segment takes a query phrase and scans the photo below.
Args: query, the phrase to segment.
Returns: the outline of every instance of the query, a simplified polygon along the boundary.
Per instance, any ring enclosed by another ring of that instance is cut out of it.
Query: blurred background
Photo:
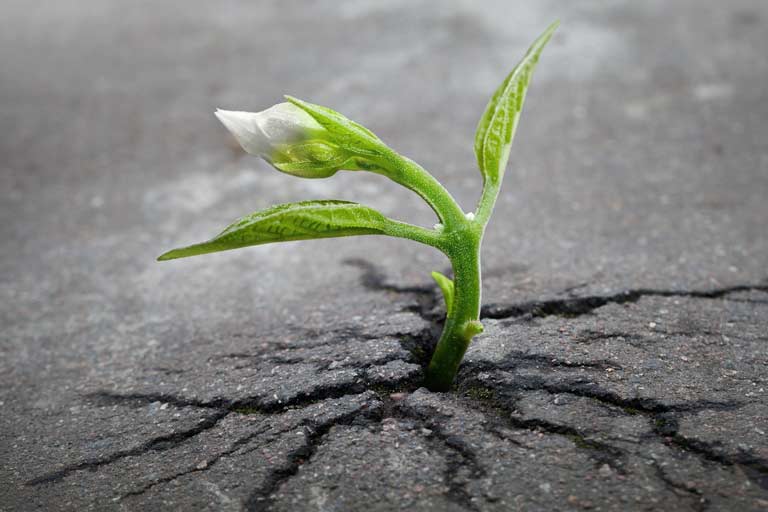
[[[125,359],[190,348],[190,335],[247,327],[256,333],[292,322],[325,328],[328,311],[342,311],[351,319],[388,306],[387,296],[351,301],[360,292],[359,271],[342,262],[361,257],[378,265],[394,283],[429,284],[428,272],[448,263],[434,251],[403,241],[370,237],[268,246],[161,264],[153,259],[168,248],[205,239],[239,216],[279,202],[333,197],[362,202],[396,218],[430,227],[436,220],[417,197],[378,176],[343,172],[328,180],[300,180],[277,172],[242,152],[212,114],[215,108],[258,111],[275,104],[286,93],[336,109],[373,130],[391,146],[431,170],[469,211],[481,190],[472,150],[475,125],[490,95],[537,34],[556,18],[563,24],[543,56],[530,89],[499,203],[485,242],[485,301],[521,301],[569,289],[608,290],[643,287],[705,287],[763,280],[768,259],[768,136],[768,5],[763,0],[646,2],[377,1],[183,2],[81,0],[44,3],[6,0],[0,6],[0,236],[0,313],[5,337],[3,369],[17,384],[38,374],[80,376],[110,363],[129,369],[134,363]]]

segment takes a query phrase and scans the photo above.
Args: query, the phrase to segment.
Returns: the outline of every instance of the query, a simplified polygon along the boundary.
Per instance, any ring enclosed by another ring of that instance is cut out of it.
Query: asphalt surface
[[[11,0],[0,5],[0,173],[0,510],[282,510],[337,511],[768,510],[768,30],[768,3],[753,1],[549,2],[167,2],[61,1],[42,7]],[[399,219],[430,227],[436,221],[417,197],[376,175],[343,172],[328,180],[296,180],[243,153],[211,113],[217,108],[258,111],[278,102],[285,93],[337,109],[376,132],[389,145],[425,165],[470,211],[481,190],[471,146],[475,125],[492,91],[540,31],[558,17],[563,24],[542,57],[528,97],[499,202],[483,246],[485,332],[472,344],[453,391],[436,395],[419,386],[444,310],[429,271],[446,271],[447,261],[433,250],[400,240],[365,237],[266,246],[164,263],[153,259],[168,248],[204,240],[242,214],[282,202],[330,198],[358,201]]]

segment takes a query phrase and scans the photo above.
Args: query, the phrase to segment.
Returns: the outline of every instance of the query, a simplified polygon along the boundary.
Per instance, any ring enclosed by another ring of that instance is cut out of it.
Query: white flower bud
[[[284,102],[257,113],[235,111],[217,110],[214,114],[236,138],[244,150],[249,153],[261,157],[270,162],[277,160],[285,151],[285,147],[314,139],[322,138],[325,129],[311,116],[300,108],[290,103]]]

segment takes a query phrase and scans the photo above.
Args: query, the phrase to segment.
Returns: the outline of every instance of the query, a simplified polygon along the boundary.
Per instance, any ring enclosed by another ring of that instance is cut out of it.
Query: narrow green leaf
[[[170,250],[157,259],[161,261],[269,243],[322,238],[350,236],[372,234],[384,234],[387,220],[382,214],[368,207],[352,202],[332,200],[308,201],[278,205],[246,216],[236,221],[211,240],[186,247]]]
[[[527,89],[532,77],[533,72],[543,48],[550,39],[560,22],[554,22],[536,40],[531,46],[524,57],[510,73],[495,92],[487,106],[477,128],[474,147],[479,167],[485,182],[499,184],[503,176],[509,156],[511,144],[523,105]]]
[[[379,155],[382,148],[386,147],[375,134],[363,126],[349,119],[343,115],[329,108],[314,104],[286,95],[286,100],[302,109],[309,114],[321,125],[332,134],[336,143],[344,149],[358,154],[369,155]]]
[[[443,294],[446,306],[447,316],[451,316],[452,312],[454,293],[454,284],[452,280],[439,272],[433,271],[431,274],[434,279],[440,288]]]

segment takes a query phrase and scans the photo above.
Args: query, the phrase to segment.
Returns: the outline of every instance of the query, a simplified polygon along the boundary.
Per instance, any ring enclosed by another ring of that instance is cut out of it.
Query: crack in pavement
[[[536,390],[545,391],[551,394],[563,393],[581,397],[590,398],[600,402],[618,407],[631,414],[639,412],[648,414],[678,412],[697,412],[703,410],[733,410],[742,407],[745,403],[732,401],[724,402],[704,400],[690,401],[674,404],[666,404],[651,398],[624,398],[617,394],[602,388],[596,383],[580,379],[565,383],[553,383],[542,377],[512,375],[504,382],[512,385],[513,389]],[[505,372],[518,368],[518,365],[496,365],[488,363],[486,364],[476,364],[470,369],[466,369],[460,373],[462,385],[472,382],[484,387],[485,384],[477,380],[476,376],[481,373],[494,372]]]
[[[681,494],[688,496],[692,501],[692,507],[695,512],[704,512],[710,507],[710,501],[706,498],[701,490],[690,484],[677,482],[668,475],[664,470],[661,464],[657,460],[653,460],[653,466],[655,470],[657,478],[669,489],[676,494]]]
[[[220,421],[230,414],[230,411],[221,411],[202,419],[195,427],[177,432],[155,437],[148,440],[136,447],[118,451],[103,457],[91,459],[68,465],[56,471],[50,472],[25,482],[26,486],[36,486],[41,484],[58,482],[76,471],[87,470],[92,470],[104,465],[110,464],[126,457],[137,456],[153,451],[165,451],[176,447],[186,442],[204,431],[214,428]]]
[[[486,420],[490,420],[485,430],[498,436],[498,427],[527,430],[562,436],[570,440],[576,447],[585,451],[598,465],[607,464],[614,468],[621,474],[625,474],[626,458],[628,454],[625,450],[606,443],[589,438],[588,434],[568,425],[560,424],[537,418],[528,419],[511,415],[513,407],[496,397],[496,390],[490,387],[484,387],[492,394],[481,397],[476,395],[470,400],[461,400],[460,402],[464,407],[482,413]],[[503,414],[498,411],[503,411],[508,414]]]
[[[225,409],[229,407],[229,402],[223,399],[208,401],[202,401],[188,398],[172,394],[160,393],[135,393],[123,394],[103,391],[86,394],[84,398],[91,400],[96,404],[102,406],[108,406],[117,405],[136,408],[142,407],[155,402],[166,403],[180,408],[189,407],[208,409]]]
[[[377,415],[375,408],[370,410],[356,410],[324,422],[316,423],[308,422],[304,427],[304,443],[290,452],[285,463],[281,464],[270,472],[265,482],[251,493],[245,503],[245,509],[249,512],[265,512],[270,510],[274,503],[275,495],[284,484],[298,473],[301,466],[311,461],[324,439],[333,427],[339,425],[348,425],[360,418],[365,418]]]
[[[162,402],[181,407],[193,407],[217,410],[215,414],[202,419],[195,427],[182,431],[151,438],[137,447],[118,451],[100,458],[90,459],[67,465],[58,470],[47,473],[29,480],[24,484],[30,486],[58,482],[75,472],[86,469],[94,469],[117,461],[126,457],[142,455],[154,451],[163,451],[174,448],[201,433],[214,427],[224,418],[231,413],[273,415],[283,413],[290,409],[305,408],[326,400],[359,394],[366,391],[401,391],[416,384],[395,380],[395,381],[374,385],[364,382],[351,386],[347,383],[318,387],[307,393],[298,394],[291,400],[281,403],[265,402],[259,397],[237,400],[217,399],[208,402],[189,399],[170,394],[119,394],[108,392],[94,393],[86,396],[104,404],[127,404],[132,407],[137,407],[155,402]]]
[[[466,509],[477,512],[480,508],[465,487],[468,482],[463,482],[458,478],[460,469],[465,468],[468,473],[467,477],[474,481],[485,476],[487,472],[478,461],[478,456],[461,436],[446,433],[441,424],[445,417],[435,414],[429,416],[422,414],[415,410],[408,410],[401,406],[395,405],[391,408],[392,416],[396,418],[416,420],[419,424],[431,430],[432,434],[425,438],[429,441],[436,440],[444,447],[443,452],[448,451],[446,455],[447,466],[443,473],[443,477],[448,487],[446,496],[449,500]],[[434,447],[437,443],[431,442]]]
[[[588,438],[589,434],[570,426],[536,418],[528,419],[497,412],[502,410],[508,413],[514,408],[495,397],[496,389],[487,386],[486,390],[494,394],[494,398],[485,397],[479,400],[475,397],[470,401],[463,401],[464,407],[481,412],[487,420],[491,420],[485,430],[498,436],[497,427],[503,426],[563,436],[569,439],[577,448],[588,451],[589,456],[596,461],[596,465],[607,464],[622,474],[627,474],[625,469],[626,459],[630,454],[649,460],[656,471],[657,477],[664,485],[677,494],[683,493],[691,499],[693,510],[702,512],[708,508],[710,502],[703,491],[689,484],[677,482],[667,475],[659,461],[653,458],[644,457],[642,452],[633,453],[610,444]],[[700,458],[726,466],[741,465],[749,479],[766,489],[765,481],[768,477],[768,467],[765,462],[753,458],[736,462],[721,454],[715,452],[709,447],[698,441],[694,446],[686,446],[678,437],[676,423],[671,432],[662,432],[656,422],[652,431],[667,445],[671,445],[679,450],[692,453]],[[659,415],[654,413],[647,416],[655,420]]]
[[[658,415],[655,419],[653,432],[664,440],[667,444],[675,447],[682,451],[694,454],[707,461],[715,463],[721,466],[739,466],[748,478],[762,488],[768,490],[768,460],[756,456],[746,452],[742,452],[737,455],[730,455],[717,449],[718,443],[708,443],[698,439],[686,437],[679,433],[679,426],[676,418],[669,415]]]
[[[652,432],[666,444],[674,447],[681,451],[694,454],[703,460],[716,463],[721,466],[738,466],[742,468],[749,479],[764,489],[768,489],[768,461],[747,453],[732,456],[719,451],[711,444],[679,434],[677,421],[674,416],[685,413],[693,413],[703,410],[733,410],[745,405],[737,402],[715,402],[702,400],[669,405],[650,399],[625,399],[592,383],[577,382],[570,384],[548,384],[544,379],[516,378],[504,383],[514,389],[532,391],[543,391],[553,394],[567,394],[592,399],[600,403],[617,407],[628,415],[643,414],[652,421]],[[494,387],[478,381],[471,376],[462,380],[461,385],[483,389],[495,397],[499,390]],[[541,425],[547,432],[559,434],[558,429],[564,428],[573,430],[573,435],[586,435],[569,426],[545,422]],[[474,399],[511,412],[510,406],[497,398],[491,399],[478,396]],[[509,421],[520,422],[520,426],[535,426],[544,420],[534,419],[529,420],[513,418]]]
[[[715,299],[722,298],[729,294],[746,291],[768,291],[768,285],[736,285],[734,286],[704,290],[670,290],[643,288],[626,290],[612,295],[596,295],[507,304],[494,303],[485,305],[481,308],[481,318],[500,319],[523,317],[539,318],[552,315],[567,317],[576,317],[588,314],[599,308],[609,304],[617,304],[634,303],[645,297],[683,297],[707,299]]]
[[[196,400],[173,394],[159,393],[139,393],[125,394],[103,391],[89,394],[85,397],[92,399],[97,403],[104,405],[124,405],[139,407],[155,402],[167,403],[179,407],[194,407],[239,412],[258,413],[268,415],[282,413],[291,408],[302,408],[326,400],[361,393],[370,390],[388,390],[393,392],[416,386],[419,380],[406,376],[383,383],[373,383],[365,379],[353,384],[347,382],[335,383],[314,387],[310,391],[298,393],[288,400],[284,401],[265,400],[263,396],[255,396],[234,400],[219,398],[208,401]],[[385,357],[382,364],[361,365],[361,377],[369,370],[400,359]]]
[[[284,402],[267,400],[260,396],[237,399],[217,398],[206,401],[165,393],[123,394],[101,391],[87,396],[100,404],[140,407],[153,402],[167,403],[179,407],[193,407],[215,411],[192,428],[151,438],[136,447],[118,451],[108,455],[71,464],[27,481],[28,486],[57,482],[78,471],[95,469],[127,457],[172,449],[215,427],[231,413],[271,415],[309,406],[327,400],[374,390],[385,403],[387,392],[416,390],[421,378],[406,377],[377,385],[365,378],[354,384],[346,382],[315,387]],[[587,398],[619,408],[625,415],[644,414],[652,420],[652,432],[669,446],[722,466],[740,466],[750,480],[768,490],[768,462],[751,454],[727,455],[715,445],[680,435],[675,415],[706,410],[733,410],[744,405],[736,402],[693,401],[672,405],[648,398],[624,398],[591,382],[580,381],[552,383],[542,378],[516,376],[504,385],[528,391],[539,390],[553,394],[560,393]],[[344,262],[362,269],[361,284],[371,290],[417,295],[419,306],[405,308],[430,322],[431,326],[418,332],[376,336],[351,327],[322,333],[334,339],[310,345],[286,344],[285,351],[313,348],[351,340],[374,341],[388,337],[398,339],[400,343],[423,368],[427,365],[435,344],[442,319],[439,309],[441,298],[435,285],[399,286],[386,282],[386,277],[373,263],[358,259]],[[740,285],[706,290],[633,289],[607,296],[589,296],[509,304],[489,304],[482,309],[482,318],[535,318],[552,315],[581,317],[605,305],[631,303],[650,296],[716,299],[742,291],[768,291],[766,285]],[[303,424],[304,442],[289,453],[286,461],[271,471],[264,484],[252,491],[246,503],[248,511],[265,511],[271,509],[277,492],[312,458],[332,427],[359,421],[383,420],[383,414],[357,410],[324,422]],[[444,451],[448,465],[443,477],[448,485],[447,498],[468,510],[480,510],[465,486],[469,482],[458,480],[457,475],[463,468],[471,479],[479,479],[486,473],[467,441],[460,436],[447,434],[436,417],[427,417],[390,405],[389,410],[398,418],[415,420],[429,427]],[[588,434],[573,427],[535,418],[524,418],[496,413],[486,405],[464,404],[496,419],[491,424],[564,436],[599,463],[607,463],[621,472],[629,451],[589,438]],[[460,382],[465,385],[482,372],[499,372],[532,365],[543,365],[550,368],[583,368],[599,370],[621,367],[609,360],[574,362],[515,350],[500,364],[477,364],[462,370]],[[264,433],[262,429],[237,439],[225,450],[208,459],[203,467],[193,467],[153,481],[119,498],[138,496],[159,485],[192,473],[204,471]],[[654,460],[659,479],[669,487],[690,495],[703,511],[708,503],[701,490],[673,481]],[[293,364],[306,361],[298,357],[237,353],[215,356],[209,360],[263,359],[267,363]],[[587,333],[582,342],[621,337],[637,341],[636,335],[625,333]],[[361,367],[361,378],[366,375],[365,370],[398,360],[408,361],[397,355],[388,355]],[[482,384],[485,389],[497,393],[497,388]],[[157,367],[158,371],[181,372]]]
[[[150,482],[138,489],[126,493],[119,497],[116,501],[121,501],[130,497],[142,495],[156,486],[173,481],[179,478],[192,473],[206,471],[213,466],[223,458],[234,453],[253,439],[265,433],[269,430],[269,426],[239,438],[227,449],[204,461],[204,464],[154,480]]]

